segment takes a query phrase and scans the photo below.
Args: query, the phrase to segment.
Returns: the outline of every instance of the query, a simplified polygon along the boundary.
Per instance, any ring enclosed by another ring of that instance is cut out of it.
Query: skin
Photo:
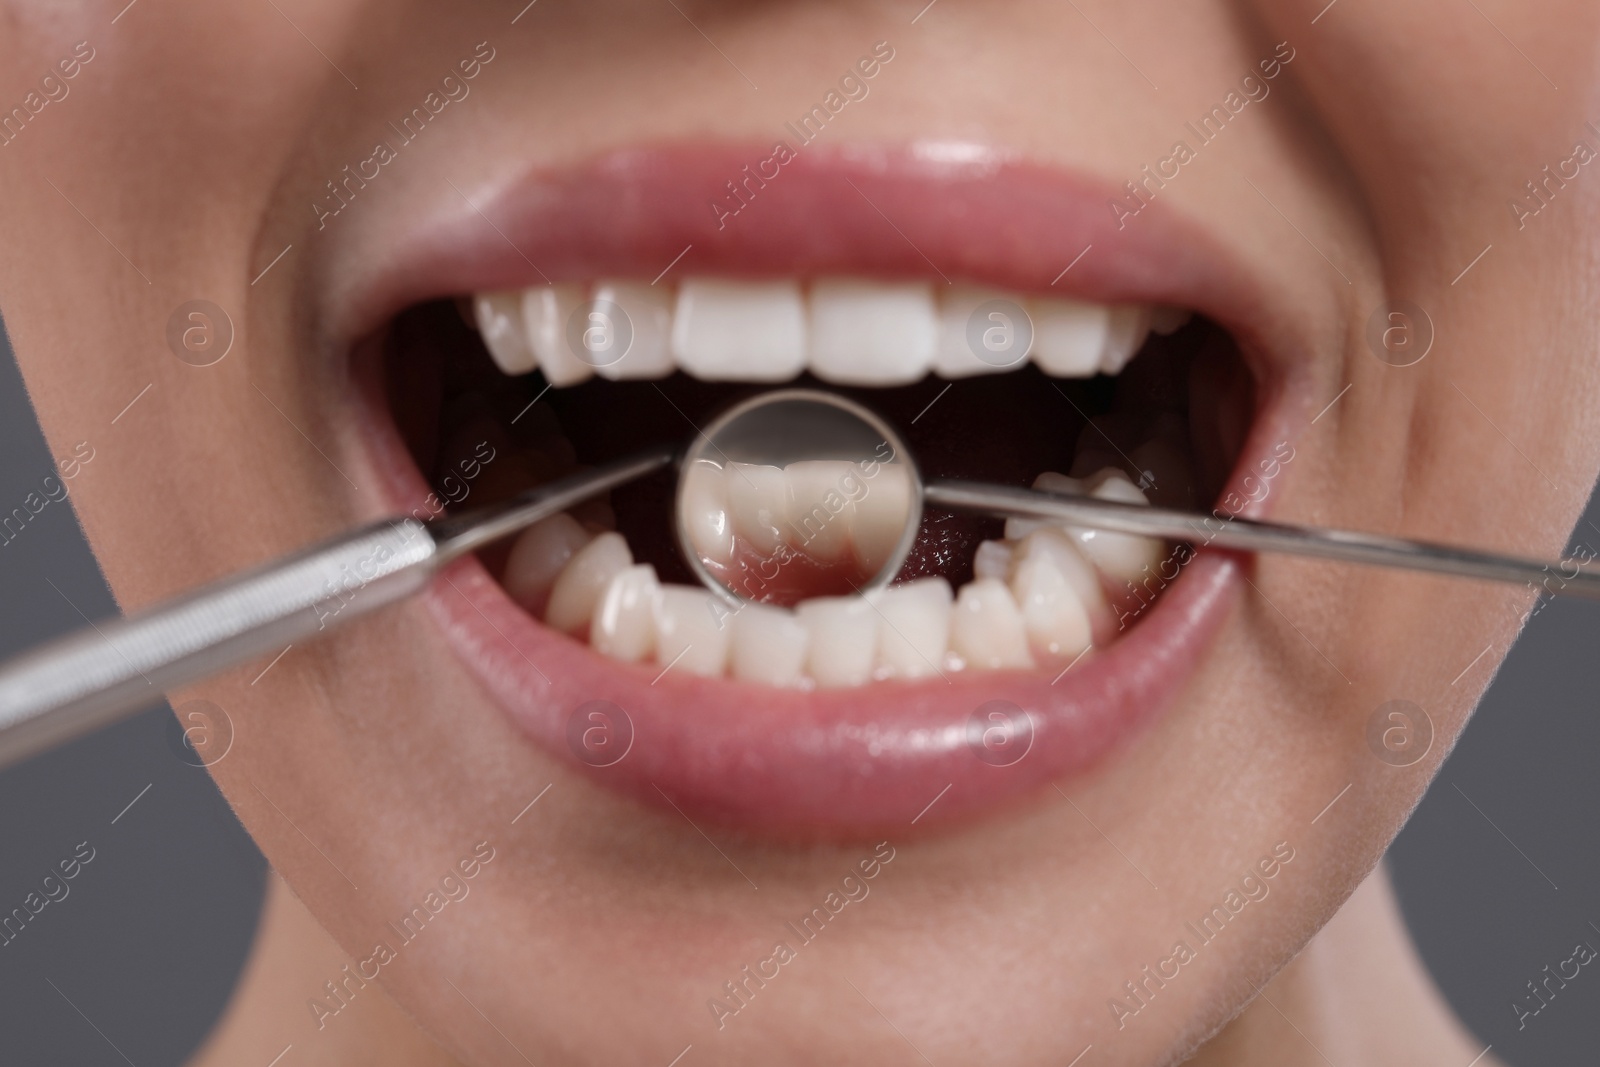
[[[70,484],[76,507],[119,602],[129,610],[381,514],[344,388],[344,359],[317,334],[338,287],[308,283],[359,259],[374,233],[458,208],[462,190],[537,164],[572,164],[601,149],[704,134],[765,139],[876,39],[899,51],[840,137],[975,139],[1122,184],[1283,39],[1297,51],[1274,91],[1160,193],[1160,207],[1206,224],[1271,287],[1262,315],[1291,323],[1297,379],[1284,418],[1297,458],[1273,491],[1274,516],[1556,556],[1600,468],[1596,301],[1600,179],[1589,166],[1521,229],[1506,204],[1600,118],[1600,8],[1575,0],[1539,6],[1433,2],[1320,4],[938,4],[911,25],[915,4],[541,3],[513,27],[509,5],[149,3],[60,6],[27,0],[0,7],[0,100],[17,101],[83,39],[96,56],[0,157],[0,307],[55,456],[90,441],[96,457]],[[790,847],[719,834],[717,844],[758,893],[681,818],[598,791],[522,740],[443,645],[420,605],[403,606],[288,656],[254,686],[260,662],[173,696],[225,707],[237,739],[213,774],[278,873],[255,962],[203,1062],[266,1062],[292,1042],[297,1063],[344,1062],[359,1049],[396,1063],[666,1063],[692,1043],[691,1062],[1067,1062],[1090,1042],[1100,1063],[1287,1063],[1335,1061],[1463,1064],[1479,1051],[1450,1021],[1403,943],[1376,863],[1446,753],[1533,601],[1528,590],[1263,557],[1199,672],[1154,727],[1097,771],[971,825],[907,834],[840,936],[813,944],[720,1033],[704,1005],[872,846]],[[364,155],[371,130],[485,38],[499,53],[465,106],[331,230],[317,235],[309,202],[339,167]],[[1106,1002],[1280,841],[1295,850],[1266,897],[1119,1030]],[[495,850],[463,899],[319,1030],[305,1004],[480,841]],[[238,332],[229,358],[203,371],[173,359],[163,340],[168,314],[195,297],[228,308]],[[1376,361],[1362,336],[1373,309],[1396,296],[1425,307],[1438,336],[1429,358],[1403,371]],[[1374,758],[1365,731],[1374,708],[1399,697],[1425,707],[1435,736],[1425,758],[1401,769]],[[684,16],[761,86],[754,92]],[[520,822],[510,821],[548,782],[554,786]],[[250,283],[286,244],[295,248],[254,286]]]

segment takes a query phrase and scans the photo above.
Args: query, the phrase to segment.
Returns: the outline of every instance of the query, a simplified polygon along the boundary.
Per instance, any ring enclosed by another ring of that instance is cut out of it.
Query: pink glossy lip
[[[851,836],[969,816],[1096,764],[1148,723],[1190,676],[1235,597],[1239,563],[1227,555],[1203,550],[1123,638],[1065,672],[986,674],[816,692],[794,692],[615,663],[544,627],[512,602],[475,559],[464,560],[424,597],[447,640],[520,729],[551,754],[600,783],[655,805],[669,801],[693,817],[775,834]],[[1093,245],[1053,291],[1096,299],[1170,302],[1200,309],[1232,330],[1256,369],[1263,409],[1238,464],[1247,472],[1282,428],[1283,367],[1256,343],[1248,317],[1263,297],[1206,235],[1153,210],[1119,233],[1105,207],[1109,190],[1085,178],[1027,164],[906,151],[805,149],[730,219],[710,207],[769,149],[678,147],[622,152],[580,168],[526,176],[479,205],[493,230],[471,213],[399,236],[384,266],[342,295],[335,332],[353,340],[411,302],[447,294],[588,277],[653,278],[681,255],[672,273],[936,275],[1026,291],[1048,290],[1067,264]],[[428,492],[369,381],[361,414],[394,511],[406,511]],[[1026,755],[977,744],[996,700],[1013,707]],[[595,768],[571,742],[573,717],[601,728],[591,740],[628,748],[619,762]],[[607,701],[626,713],[606,723],[579,710]]]

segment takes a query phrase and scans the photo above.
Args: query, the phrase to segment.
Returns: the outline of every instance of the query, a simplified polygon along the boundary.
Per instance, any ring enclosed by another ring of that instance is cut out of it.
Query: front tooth
[[[502,372],[513,377],[531,372],[536,366],[535,356],[528,343],[528,335],[523,321],[520,292],[497,291],[478,293],[472,299],[472,308],[477,327],[492,358]]]
[[[902,463],[884,463],[869,477],[861,475],[865,491],[856,503],[852,534],[857,559],[868,576],[875,575],[884,567],[904,536],[913,502],[909,469]]]
[[[1069,527],[1068,531],[1080,549],[1102,573],[1116,579],[1131,581],[1139,577],[1147,567],[1153,567],[1160,562],[1161,540],[1129,534],[1083,528]],[[1149,504],[1144,495],[1120,469],[1106,468],[1088,480],[1089,495],[1095,498],[1137,504]]]
[[[656,660],[660,665],[702,676],[721,676],[727,663],[731,627],[727,624],[731,611],[718,598],[697,587],[666,585],[661,587],[655,605]]]
[[[774,686],[795,686],[802,680],[807,651],[808,632],[794,613],[784,609],[757,603],[746,603],[732,616],[730,658],[733,677]]]
[[[504,569],[504,586],[513,599],[533,615],[542,614],[552,586],[573,556],[589,542],[590,534],[570,515],[564,512],[540,521],[521,533],[513,543]]]
[[[912,679],[937,674],[949,645],[953,594],[949,583],[941,576],[890,587],[877,594],[874,604],[880,616],[878,635],[877,668],[887,677]]]
[[[855,279],[825,279],[814,282],[810,293],[809,367],[819,378],[832,383],[862,385],[895,385],[916,381],[926,373],[932,361],[938,337],[938,317],[929,285],[921,283],[886,283]]]
[[[951,647],[969,667],[976,669],[1028,668],[1034,666],[1029,650],[1029,635],[1021,612],[1011,591],[1002,581],[992,578],[979,578],[962,587],[956,599],[951,626]]]
[[[1004,301],[1020,309],[1022,304],[1016,297],[1003,291],[964,286],[955,286],[942,291],[939,300],[939,325],[937,345],[931,369],[942,378],[953,379],[1014,369],[1016,365],[1003,353],[996,355],[994,363],[978,358],[972,347],[968,332],[972,317],[982,305],[995,301]],[[992,325],[1003,330],[1008,324],[1015,331],[1021,324],[996,322]],[[1014,353],[1017,362],[1026,357],[1026,352]],[[986,322],[979,333],[981,339],[983,330],[991,327]]]
[[[807,672],[820,688],[860,686],[870,680],[875,662],[879,623],[879,617],[872,604],[859,597],[837,597],[805,600],[796,607],[796,615],[808,634]]]
[[[1031,488],[1068,495],[1086,495],[1084,484],[1077,479],[1054,472],[1047,471],[1040,474],[1034,480]],[[1006,520],[1004,529],[1006,540],[1015,542],[1020,541],[1033,531],[1041,529],[1060,528],[1062,524],[1058,520],[1019,518],[1014,517]]]
[[[685,280],[679,287],[671,330],[671,348],[678,366],[695,377],[709,381],[733,380],[766,382],[785,381],[798,375],[804,368],[806,352],[804,303],[798,282],[786,281],[759,283],[693,278]]]
[[[578,383],[592,376],[595,367],[576,355],[569,343],[568,330],[570,316],[582,302],[582,289],[572,285],[546,285],[524,290],[522,301],[522,313],[530,344],[540,368],[550,386],[559,388]]]
[[[683,487],[679,505],[680,517],[691,543],[702,558],[722,565],[732,561],[735,548],[728,496],[729,486],[726,472],[712,460],[697,460],[683,475]]]
[[[981,579],[990,578],[1004,581],[1009,578],[1013,565],[1014,545],[1007,541],[990,540],[981,542],[974,553],[973,564],[974,577]]]
[[[854,518],[855,505],[847,491],[859,484],[860,474],[854,463],[840,460],[811,460],[790,464],[784,471],[788,492],[787,518],[791,543],[815,559],[835,560],[843,557]]]
[[[602,592],[614,576],[632,565],[633,561],[627,542],[620,534],[607,532],[600,535],[576,552],[556,580],[551,590],[545,616],[547,624],[564,633],[580,635],[589,627]]]
[[[1100,362],[1100,370],[1107,375],[1118,375],[1143,345],[1150,331],[1153,313],[1149,305],[1121,305],[1112,309],[1108,334]]]
[[[763,555],[770,557],[788,538],[788,485],[783,468],[771,465],[733,462],[727,468],[726,488],[729,510],[732,516],[733,532]]]
[[[636,380],[665,378],[675,370],[670,344],[673,298],[670,290],[643,283],[599,282],[595,287],[593,300],[598,304],[610,303],[626,314],[631,333],[631,343],[621,359],[595,369],[597,373],[608,380]]]
[[[1104,604],[1094,570],[1059,531],[1041,530],[1029,535],[1017,551],[1011,585],[1031,646],[1038,655],[1053,658],[1068,658],[1078,655],[1093,644],[1095,602],[1085,595],[1088,590]]]
[[[654,569],[649,563],[626,567],[611,578],[601,595],[591,624],[590,643],[598,651],[611,658],[628,662],[642,661],[654,651],[656,632],[656,603],[661,589]]]
[[[1033,361],[1044,373],[1058,377],[1091,378],[1100,371],[1103,353],[1111,332],[1112,310],[1108,306],[1066,299],[1042,298],[1031,302],[1034,331]]]

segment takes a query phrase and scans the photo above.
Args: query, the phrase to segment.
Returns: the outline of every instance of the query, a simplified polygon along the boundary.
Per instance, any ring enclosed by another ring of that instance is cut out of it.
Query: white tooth
[[[1164,438],[1155,438],[1138,447],[1130,454],[1130,458],[1139,470],[1141,483],[1147,484],[1146,494],[1153,504],[1164,507],[1191,508],[1195,503],[1191,469],[1186,455],[1179,446]]]
[[[728,504],[732,517],[733,532],[764,556],[769,556],[788,540],[788,485],[783,468],[770,465],[732,462],[727,467],[726,487]]]
[[[503,373],[514,376],[527,374],[536,367],[535,357],[528,343],[528,335],[523,323],[520,292],[480,292],[472,297],[472,309],[478,330],[493,360]]]
[[[522,293],[522,313],[530,344],[548,384],[558,388],[578,383],[592,376],[594,367],[577,356],[569,345],[568,330],[570,316],[583,301],[581,288],[573,285],[546,285],[529,288]]]
[[[1086,488],[1078,479],[1047,471],[1037,476],[1031,486],[1036,489],[1071,495],[1086,495]],[[1005,538],[1009,541],[1020,541],[1035,530],[1042,529],[1061,528],[1062,523],[1056,520],[1040,519],[1010,518],[1005,521]]]
[[[590,644],[594,649],[611,658],[635,663],[646,658],[654,651],[656,631],[656,607],[660,586],[653,567],[647,563],[628,567],[613,576],[601,594],[591,625]]]
[[[574,555],[590,541],[591,535],[570,515],[564,512],[542,520],[522,532],[513,543],[504,569],[504,586],[513,599],[532,614],[542,615],[552,585]]]
[[[580,635],[589,627],[601,594],[614,575],[632,565],[633,561],[626,541],[619,533],[601,533],[573,556],[556,580],[551,590],[545,616],[548,625],[567,634]]]
[[[877,668],[886,677],[903,678],[920,678],[939,673],[949,642],[953,596],[949,583],[941,576],[890,587],[875,595],[874,604],[880,616],[878,635]]]
[[[981,541],[974,554],[973,563],[974,576],[979,579],[989,578],[1004,581],[1009,578],[1013,564],[1014,546],[1008,541]]]
[[[655,605],[656,660],[660,665],[702,676],[721,676],[725,670],[730,642],[732,610],[718,598],[698,587],[666,585],[661,587]]]
[[[1108,375],[1117,375],[1141,348],[1149,334],[1153,315],[1151,307],[1147,305],[1121,305],[1112,309],[1110,327],[1100,362],[1100,370]]]
[[[777,686],[794,686],[802,680],[807,650],[808,632],[793,612],[764,604],[746,603],[732,617],[730,624],[732,632],[730,654],[732,673],[736,678]]]
[[[691,543],[702,558],[726,565],[732,560],[735,546],[728,499],[728,481],[725,471],[713,461],[697,460],[683,475],[683,486],[679,507],[679,521],[683,523]]]
[[[689,374],[706,381],[736,380],[758,382],[786,381],[798,375],[804,368],[806,352],[804,302],[797,281],[741,282],[690,277],[679,286],[671,331],[671,348],[678,366]]]
[[[1193,313],[1190,309],[1168,306],[1160,306],[1152,311],[1151,330],[1158,335],[1167,336],[1176,332],[1188,323],[1193,318]]]
[[[922,283],[886,283],[855,279],[825,279],[814,282],[810,291],[809,368],[820,378],[833,383],[865,385],[894,385],[916,381],[926,373],[932,361],[938,335],[938,319],[930,285]]]
[[[806,664],[807,672],[820,688],[859,686],[870,680],[875,662],[879,617],[872,604],[859,597],[814,598],[801,602],[796,609],[796,615],[810,637]]]
[[[843,557],[855,516],[855,505],[848,493],[852,486],[858,486],[861,476],[856,464],[841,460],[812,460],[790,464],[784,471],[788,492],[788,536],[792,545],[813,558],[834,560]]]
[[[852,534],[856,556],[867,575],[875,575],[885,566],[904,534],[912,506],[912,491],[909,470],[903,463],[880,463],[870,478],[857,469],[857,474],[865,488],[865,494],[856,502]]]
[[[1035,334],[1032,361],[1047,374],[1058,377],[1083,378],[1092,377],[1100,371],[1102,354],[1111,331],[1112,311],[1108,306],[1066,299],[1042,298],[1030,302]]]
[[[1027,630],[1020,610],[1010,589],[1001,580],[979,578],[961,588],[956,598],[951,627],[951,647],[971,669],[1027,668],[1033,666]]]
[[[593,298],[597,304],[610,303],[626,314],[632,336],[630,344],[622,359],[596,368],[597,375],[610,380],[660,379],[668,376],[675,370],[670,345],[670,338],[674,295],[670,288],[635,282],[603,282],[596,283]]]
[[[1033,650],[1037,655],[1054,658],[1072,658],[1091,646],[1095,627],[1094,612],[1104,610],[1104,598],[1093,568],[1058,530],[1041,530],[1029,535],[1017,550],[1011,584]]]
[[[983,330],[996,329],[1002,332],[993,338],[1002,343],[994,363],[977,357],[967,332],[973,316],[981,305],[994,301],[1005,301],[1019,308],[1023,306],[1021,299],[1004,291],[966,286],[954,286],[941,290],[939,297],[940,326],[932,370],[943,378],[952,379],[1016,369],[1028,353],[1006,352],[1012,346],[1003,343],[1017,336],[1014,332],[1007,336],[1004,332],[1008,327],[1015,332],[1020,324],[997,321],[984,323],[979,332],[979,342],[983,340]],[[1030,348],[1037,348],[1036,339]]]
[[[1102,572],[1113,579],[1131,581],[1139,577],[1147,566],[1154,567],[1160,562],[1162,541],[1156,539],[1128,534],[1082,528],[1068,528],[1080,551]],[[1149,504],[1144,495],[1120,469],[1106,468],[1086,481],[1090,497],[1136,504]]]

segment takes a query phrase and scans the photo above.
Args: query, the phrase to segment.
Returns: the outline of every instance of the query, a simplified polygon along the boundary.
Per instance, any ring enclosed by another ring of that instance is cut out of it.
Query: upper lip
[[[433,218],[384,239],[391,244],[336,291],[324,317],[327,335],[348,348],[412,302],[446,295],[600,277],[653,279],[671,264],[673,274],[919,275],[1097,300],[1173,304],[1197,309],[1230,330],[1256,373],[1260,414],[1239,463],[1248,468],[1295,417],[1283,384],[1292,377],[1290,315],[1275,312],[1270,283],[1249,274],[1224,241],[1179,216],[1151,210],[1120,231],[1106,207],[1109,190],[1098,180],[993,155],[931,153],[912,148],[806,149],[722,227],[709,201],[771,148],[737,145],[670,145],[611,154],[576,167],[527,174],[484,196],[461,197]],[[517,724],[557,757],[636,796],[729,822],[784,832],[854,834],[970,813],[1094,763],[1146,722],[1187,678],[1232,601],[1236,560],[1204,552],[1129,635],[1059,678],[1001,675],[830,692],[778,692],[723,680],[708,681],[619,666],[532,621],[470,556],[426,597],[429,609],[453,646]],[[585,769],[568,746],[568,722],[577,708],[598,698],[624,709],[633,736],[627,757],[604,769]],[[1035,730],[1027,756],[1003,769],[976,757],[966,741],[975,709],[997,699],[1027,711]],[[361,405],[375,462],[394,511],[405,511],[428,490],[377,403]]]

